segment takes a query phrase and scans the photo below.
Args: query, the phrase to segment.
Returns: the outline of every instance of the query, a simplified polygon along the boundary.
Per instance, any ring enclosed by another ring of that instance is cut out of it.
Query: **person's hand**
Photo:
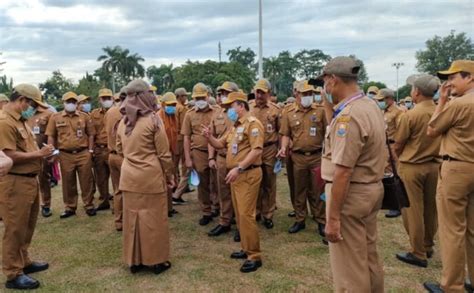
[[[332,220],[330,218],[326,224],[325,231],[326,238],[329,242],[336,243],[343,240],[343,238],[340,232],[340,220]]]
[[[228,173],[225,179],[227,184],[233,183],[237,178],[239,176],[239,172],[238,167],[231,169]]]
[[[210,159],[209,162],[209,167],[212,169],[217,169],[217,164],[215,159]]]
[[[208,139],[209,139],[211,135],[212,135],[210,126],[202,124],[201,123],[202,131],[202,135]]]
[[[276,156],[277,157],[282,158],[286,158],[287,156],[287,149],[282,147],[282,149],[281,147]]]
[[[54,148],[54,146],[52,145],[44,145],[43,148],[42,148],[38,151],[41,158],[45,158],[49,157],[53,154]]]
[[[13,162],[11,158],[1,153],[0,156],[0,177],[7,175],[13,164]]]
[[[190,160],[186,159],[185,161],[185,165],[188,169],[192,169],[193,168],[193,164],[192,160]]]
[[[451,96],[451,85],[446,81],[441,85],[440,90],[439,104],[440,103],[446,104],[449,99],[450,94]]]
[[[167,185],[168,189],[172,189],[171,190],[175,188],[177,184],[176,183],[175,177],[176,176],[172,175],[167,178]]]

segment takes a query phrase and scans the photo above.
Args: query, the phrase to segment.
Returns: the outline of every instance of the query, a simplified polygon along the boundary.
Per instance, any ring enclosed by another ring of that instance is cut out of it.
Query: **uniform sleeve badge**
[[[348,124],[346,123],[339,123],[337,127],[336,136],[337,134],[337,136],[342,138],[346,136],[347,132]]]
[[[254,128],[251,130],[251,134],[254,138],[255,137],[259,136],[259,130],[258,128]]]

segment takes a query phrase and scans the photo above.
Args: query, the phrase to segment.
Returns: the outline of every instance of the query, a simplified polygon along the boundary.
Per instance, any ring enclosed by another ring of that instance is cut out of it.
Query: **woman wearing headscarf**
[[[179,166],[179,154],[177,138],[178,136],[178,120],[176,114],[177,99],[174,93],[168,92],[161,97],[160,101],[161,105],[158,115],[163,122],[166,131],[166,135],[168,139],[169,145],[169,150],[171,153],[176,173]],[[177,212],[173,207],[172,202],[172,198],[173,190],[168,188],[168,216],[171,217]],[[174,174],[176,178],[178,174]]]
[[[123,193],[123,258],[133,274],[143,268],[147,267],[158,274],[172,267],[169,261],[169,238],[167,198],[167,188],[174,188],[174,168],[169,147],[168,139],[161,119],[155,114],[156,108],[156,100],[147,83],[141,80],[134,80],[127,85],[127,97],[121,107],[121,111],[124,116],[117,129],[117,148],[119,152],[123,153],[124,159],[121,169],[119,188]]]

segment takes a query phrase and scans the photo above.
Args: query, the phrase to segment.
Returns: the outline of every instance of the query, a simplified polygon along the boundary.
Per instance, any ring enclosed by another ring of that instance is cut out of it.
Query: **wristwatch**
[[[238,168],[237,166],[239,174],[241,174],[245,171],[244,170],[243,168],[239,166]]]
[[[92,149],[87,150],[90,152],[88,153],[94,153],[94,150]]]

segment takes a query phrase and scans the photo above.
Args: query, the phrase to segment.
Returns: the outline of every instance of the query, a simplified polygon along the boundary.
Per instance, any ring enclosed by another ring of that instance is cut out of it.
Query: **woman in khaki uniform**
[[[133,274],[146,266],[152,269],[154,273],[158,274],[170,268],[169,255],[169,238],[167,198],[167,188],[174,188],[174,167],[164,126],[159,116],[155,114],[156,108],[155,96],[149,90],[149,85],[141,80],[134,80],[127,85],[127,99],[122,103],[121,110],[125,118],[120,122],[117,132],[117,148],[124,156],[121,172],[119,188],[123,193],[123,260],[129,266]]]

